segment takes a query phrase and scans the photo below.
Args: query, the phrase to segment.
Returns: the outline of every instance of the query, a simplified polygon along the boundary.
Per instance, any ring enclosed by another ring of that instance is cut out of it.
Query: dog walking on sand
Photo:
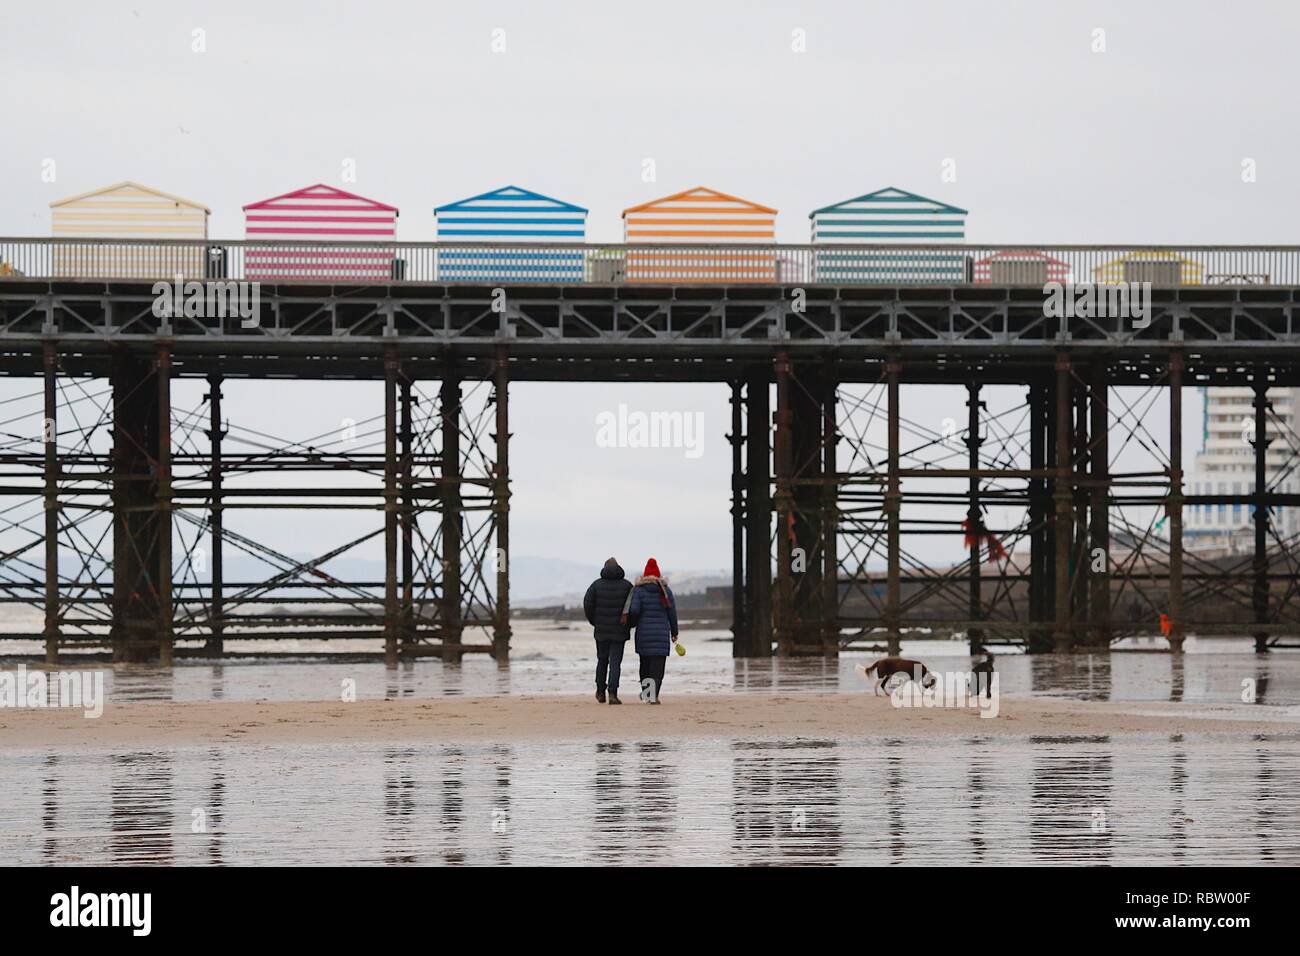
[[[874,673],[878,680],[873,692],[877,696],[895,674],[902,673],[926,688],[932,687],[936,682],[934,675],[919,661],[898,657],[884,657],[865,667],[858,664],[858,668],[865,677]]]
[[[982,690],[986,698],[991,698],[992,679],[994,672],[994,655],[990,652],[985,651],[985,660],[971,667],[972,687],[977,697]]]

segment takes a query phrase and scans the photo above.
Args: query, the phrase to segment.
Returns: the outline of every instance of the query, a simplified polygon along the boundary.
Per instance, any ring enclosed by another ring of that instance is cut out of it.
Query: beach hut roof
[[[623,211],[624,218],[630,213],[654,209],[662,204],[683,199],[714,199],[725,202],[738,203],[749,207],[753,210],[776,215],[776,209],[765,206],[702,186],[693,188],[628,208]]]
[[[1040,261],[1062,265],[1068,265],[1064,261],[1041,250],[1033,249],[1014,249],[997,251],[980,259],[976,260],[977,264],[985,264],[1000,260],[1008,260]]]
[[[968,210],[957,207],[895,187],[889,186],[871,193],[845,200],[841,202],[815,209],[809,215],[810,219],[821,213],[836,210],[842,207],[864,202],[875,202],[926,203],[934,206],[934,212],[968,215]]]
[[[49,207],[53,208],[77,202],[94,196],[106,194],[124,188],[130,188],[138,190],[184,205],[201,210],[206,213],[210,214],[211,210],[203,204],[132,181],[122,181],[117,183],[51,202]]]
[[[253,209],[266,208],[283,200],[321,198],[344,199],[354,200],[373,208],[392,212],[395,216],[399,213],[397,208],[353,193],[323,184],[318,183],[303,188],[246,205],[242,207],[245,211]],[[293,207],[279,206],[277,208],[284,209]]]
[[[486,200],[517,199],[548,204],[545,211],[563,211],[587,213],[588,209],[512,185],[504,187],[434,208],[435,215],[451,211],[482,211],[482,207],[475,207],[476,203]],[[517,209],[497,205],[496,209],[503,212],[536,212],[543,210],[536,205]]]

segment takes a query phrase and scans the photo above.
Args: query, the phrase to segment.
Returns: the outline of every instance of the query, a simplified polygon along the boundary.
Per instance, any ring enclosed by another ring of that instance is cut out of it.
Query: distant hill
[[[560,558],[523,555],[514,558],[511,569],[511,604],[520,607],[566,604],[572,606],[579,602],[591,582],[599,573],[600,563],[579,562]],[[382,561],[342,557],[326,563],[323,570],[332,576],[350,582],[382,582],[385,576]],[[268,565],[238,553],[232,548],[225,553],[224,575],[227,582],[248,582],[267,579],[273,573]],[[675,591],[685,594],[703,591],[706,587],[731,584],[730,570],[722,569],[714,571],[691,571],[669,572],[669,579]],[[193,577],[205,582],[211,578],[206,569]],[[307,560],[307,555],[293,555],[297,560]]]

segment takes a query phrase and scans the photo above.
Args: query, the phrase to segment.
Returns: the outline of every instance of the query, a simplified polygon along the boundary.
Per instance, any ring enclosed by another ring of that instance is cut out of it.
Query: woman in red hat
[[[639,656],[642,698],[653,704],[659,703],[666,662],[672,646],[678,640],[678,620],[673,593],[662,575],[655,559],[651,557],[647,562],[642,576],[638,578],[627,600],[624,617],[626,623],[635,625],[635,648]]]

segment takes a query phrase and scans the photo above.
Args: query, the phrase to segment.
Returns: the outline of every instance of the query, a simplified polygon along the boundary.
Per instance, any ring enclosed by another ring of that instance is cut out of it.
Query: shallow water
[[[757,727],[751,739],[648,739],[582,743],[221,746],[160,750],[6,751],[0,834],[10,863],[183,864],[467,863],[1004,864],[1300,864],[1300,736],[978,737],[955,740],[765,740]],[[590,693],[595,650],[584,629],[520,626],[508,668],[478,657],[455,666],[428,659],[394,668],[357,661],[186,661],[169,670],[150,666],[105,666],[107,701],[337,700],[343,679],[356,680],[359,698]],[[1286,653],[1255,656],[1241,642],[1204,642],[1181,658],[1141,653],[996,658],[1003,692],[1103,700],[1231,704],[1235,716],[1292,711],[1300,699],[1300,657]],[[722,632],[688,631],[686,658],[670,658],[665,694],[871,692],[854,668],[876,655],[846,654],[839,660],[732,660]],[[938,670],[963,670],[971,663],[961,642],[916,642],[903,649]],[[629,649],[624,680],[633,699],[637,659]],[[1254,681],[1254,703],[1242,703],[1243,681]]]
[[[589,744],[470,746],[196,748],[157,752],[6,755],[7,797],[0,809],[0,829],[11,863],[156,864],[435,864],[720,863],[753,864],[1299,864],[1300,860],[1300,741],[1290,737],[1229,744],[1210,738],[971,740],[943,743],[889,740],[852,742],[634,741]]]
[[[586,627],[517,622],[508,669],[481,655],[468,656],[457,666],[427,658],[388,669],[381,661],[325,660],[312,656],[290,661],[240,658],[212,661],[183,659],[172,669],[143,665],[103,665],[108,703],[157,700],[338,700],[343,680],[354,680],[359,698],[469,696],[588,693],[594,686],[595,646]],[[1122,652],[1085,655],[1048,655],[998,654],[996,664],[1003,693],[1063,696],[1088,700],[1240,703],[1248,680],[1258,705],[1300,705],[1300,654],[1284,651],[1256,656],[1242,640],[1192,640],[1185,655]],[[881,655],[861,652],[845,653],[838,659],[732,659],[728,630],[689,630],[681,635],[689,650],[685,658],[669,657],[664,693],[801,692],[857,692],[872,687],[854,668]],[[902,652],[937,670],[965,671],[971,663],[964,641],[904,641]],[[623,665],[624,684],[635,687],[638,659],[629,645]],[[307,651],[313,642],[279,642],[280,652]],[[349,642],[339,649],[375,651],[377,645]]]

